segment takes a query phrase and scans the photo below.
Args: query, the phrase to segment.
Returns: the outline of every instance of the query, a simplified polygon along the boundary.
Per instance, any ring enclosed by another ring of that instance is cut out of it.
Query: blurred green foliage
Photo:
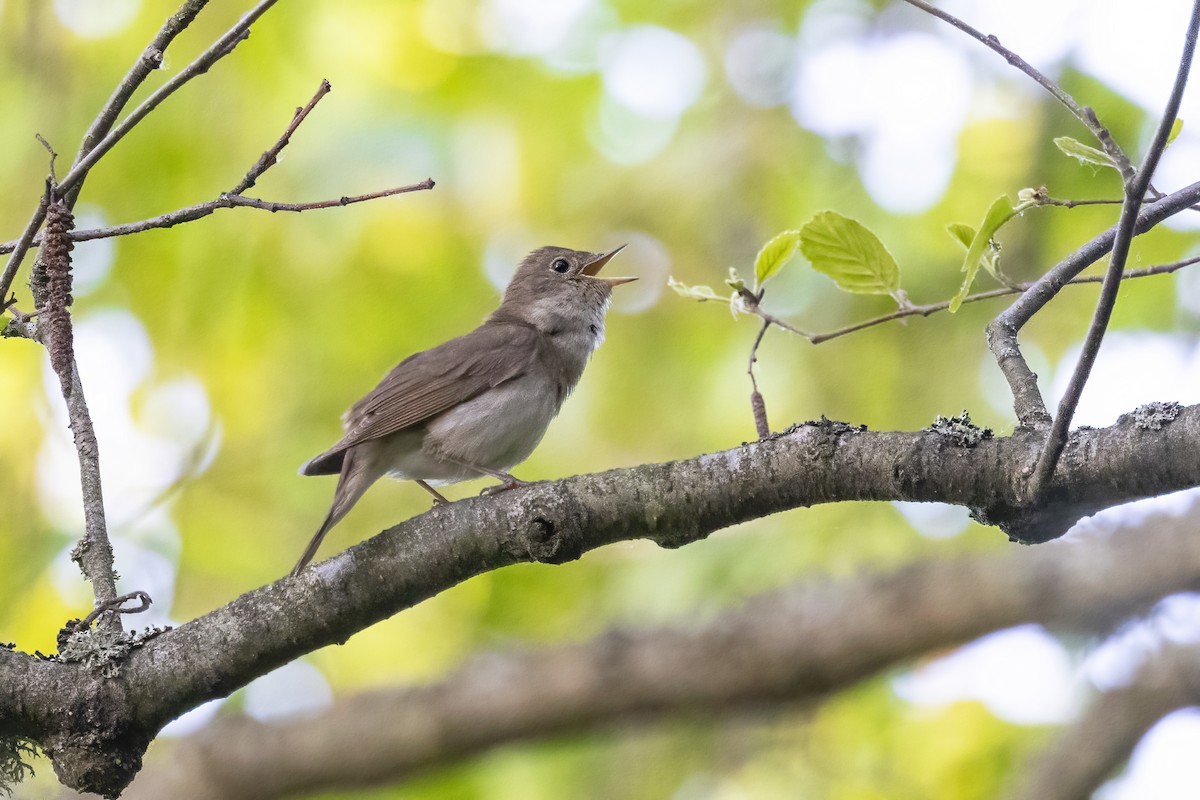
[[[134,421],[149,426],[140,406],[155,384],[192,376],[203,386],[221,437],[212,465],[181,483],[166,501],[179,537],[148,540],[177,570],[168,612],[176,621],[192,618],[286,572],[327,506],[334,482],[296,477],[296,466],[339,437],[338,415],[400,358],[471,328],[495,305],[499,290],[484,264],[513,265],[526,249],[550,243],[595,250],[629,239],[621,272],[644,276],[610,315],[608,340],[537,452],[516,474],[531,481],[683,457],[738,444],[755,436],[745,367],[756,323],[663,292],[668,272],[687,283],[720,285],[731,265],[749,276],[761,244],[831,208],[860,220],[889,244],[913,303],[948,299],[961,283],[962,248],[944,232],[948,222],[978,222],[995,196],[1044,183],[1059,197],[1116,196],[1114,174],[1096,174],[1057,152],[1053,135],[1085,136],[1071,118],[1040,96],[1000,83],[1020,114],[991,115],[981,106],[958,135],[956,168],[941,200],[922,213],[896,214],[875,206],[855,172],[853,140],[829,142],[799,126],[785,107],[752,108],[730,88],[721,66],[730,31],[753,22],[793,34],[804,25],[805,3],[598,3],[597,27],[660,26],[689,37],[708,66],[705,87],[658,153],[634,163],[617,163],[597,146],[605,87],[595,69],[567,70],[537,56],[505,53],[489,45],[477,0],[357,0],[345,3],[282,3],[234,53],[155,112],[91,174],[79,206],[111,223],[135,220],[215,197],[238,181],[325,77],[335,87],[252,194],[280,202],[325,199],[434,178],[436,190],[298,216],[229,209],[197,223],[117,240],[110,273],[74,306],[77,321],[116,308],[139,320],[152,347],[152,365],[130,402]],[[729,724],[690,720],[509,748],[394,788],[354,796],[384,798],[858,798],[991,797],[1033,735],[970,703],[918,710],[895,698],[885,677],[812,709],[783,708]],[[668,553],[646,543],[619,544],[562,567],[519,566],[484,575],[310,658],[339,694],[370,686],[432,680],[479,649],[581,640],[614,625],[666,624],[714,613],[746,596],[814,573],[841,575],[929,555],[1007,546],[998,532],[977,527],[944,542],[921,537],[889,504],[857,504],[795,511],[717,534],[706,542]],[[997,305],[973,304],[959,312],[882,326],[816,347],[772,330],[759,353],[759,382],[775,429],[822,415],[882,429],[914,429],[966,407],[979,424],[1010,431],[1013,419],[995,390],[982,332]],[[72,33],[44,0],[10,0],[0,6],[1,214],[5,238],[15,238],[41,192],[47,157],[32,135],[46,136],[67,161],[91,118],[174,3],[145,1],[127,26],[99,39]],[[28,341],[0,341],[0,498],[0,639],[49,652],[61,622],[86,611],[86,594],[63,594],[74,573],[62,554],[80,532],[46,514],[46,479],[41,449],[48,430],[63,430],[47,399],[44,356]],[[1004,269],[1016,280],[1029,280],[1116,218],[1112,208],[1035,209],[1003,227]],[[772,280],[766,307],[806,330],[823,331],[891,310],[890,298],[846,295],[799,258]],[[325,556],[426,508],[429,498],[412,484],[380,484],[327,539]],[[1028,332],[1032,347],[1054,363],[1079,339],[1090,315],[1094,289],[1068,291]],[[1173,280],[1130,284],[1116,313],[1116,327],[1172,327]],[[1129,144],[1147,124],[1141,112],[1091,78],[1067,70],[1063,80]],[[159,84],[231,24],[245,3],[214,3],[170,51]],[[1194,236],[1161,231],[1135,243],[1134,265],[1174,260],[1195,244]],[[119,466],[143,457],[100,429],[102,458]],[[471,495],[484,483],[449,489],[452,498]],[[901,18],[921,30],[931,24],[914,13]]]

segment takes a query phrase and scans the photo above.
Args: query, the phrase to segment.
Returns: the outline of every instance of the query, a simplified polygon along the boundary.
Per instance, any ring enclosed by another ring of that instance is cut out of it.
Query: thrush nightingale
[[[528,458],[581,376],[590,355],[604,339],[605,317],[613,287],[636,279],[628,277],[601,277],[597,274],[622,247],[600,254],[549,246],[535,250],[523,259],[506,289],[501,304],[476,330],[403,360],[343,416],[345,434],[335,445],[300,467],[301,475],[339,475],[331,508],[291,573],[296,575],[314,556],[323,538],[375,481],[386,474],[413,481],[432,494],[437,505],[448,502],[429,483],[450,483],[488,475],[503,482],[487,491],[504,491],[523,483],[505,471]]]

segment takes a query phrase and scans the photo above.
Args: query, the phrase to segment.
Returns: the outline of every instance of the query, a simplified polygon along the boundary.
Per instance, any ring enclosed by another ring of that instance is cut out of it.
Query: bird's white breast
[[[456,465],[450,459],[496,470],[506,470],[529,456],[540,441],[558,409],[555,393],[547,380],[528,374],[496,387],[440,415],[429,423],[421,449],[421,465],[413,465],[427,474],[407,474],[402,476],[453,481],[479,476]]]

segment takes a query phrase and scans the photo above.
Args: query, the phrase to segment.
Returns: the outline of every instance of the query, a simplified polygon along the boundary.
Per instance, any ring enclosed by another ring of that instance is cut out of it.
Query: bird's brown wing
[[[399,364],[366,396],[354,405],[344,416],[345,435],[333,450],[343,450],[368,440],[382,437],[427,420],[498,385],[522,375],[530,368],[537,356],[538,334],[532,327],[508,324],[485,324],[470,333],[434,348],[415,354]]]

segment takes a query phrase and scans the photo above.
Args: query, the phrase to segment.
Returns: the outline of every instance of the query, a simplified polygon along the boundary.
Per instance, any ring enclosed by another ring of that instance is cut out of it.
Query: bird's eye
[[[569,269],[569,264],[565,259],[559,258],[553,261],[551,266],[554,271],[560,273],[566,273]]]

